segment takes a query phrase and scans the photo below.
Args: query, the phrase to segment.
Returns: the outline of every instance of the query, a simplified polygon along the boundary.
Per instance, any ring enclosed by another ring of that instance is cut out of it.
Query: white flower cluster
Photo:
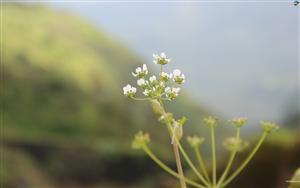
[[[165,54],[166,53],[161,53],[160,55],[156,54],[153,54],[153,59],[154,57],[153,63],[158,64],[164,65],[169,63],[171,60],[172,59],[167,58]]]
[[[137,85],[143,90],[142,93],[149,99],[174,100],[178,95],[180,91],[180,87],[172,87],[168,86],[169,82],[172,81],[176,84],[180,85],[185,82],[185,77],[180,70],[176,69],[171,73],[167,73],[162,71],[162,66],[165,65],[171,61],[164,53],[159,54],[161,55],[153,54],[154,61],[152,61],[156,64],[161,64],[161,71],[158,77],[154,75],[148,75],[148,70],[145,64],[141,67],[137,67],[135,71],[132,74],[133,76],[138,78]],[[137,91],[137,89],[129,84],[123,87],[123,91],[124,95],[129,97],[133,99]]]

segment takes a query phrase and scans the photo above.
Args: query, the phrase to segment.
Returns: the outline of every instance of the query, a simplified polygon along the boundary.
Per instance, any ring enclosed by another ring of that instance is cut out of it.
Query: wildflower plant
[[[210,129],[211,159],[212,174],[209,174],[204,160],[201,154],[201,147],[205,140],[203,137],[195,136],[188,136],[187,141],[194,153],[198,162],[197,168],[181,144],[183,135],[183,127],[188,118],[184,117],[176,119],[171,112],[167,112],[164,106],[164,101],[174,101],[179,95],[181,90],[180,86],[185,83],[185,76],[179,69],[175,69],[172,73],[166,73],[163,69],[165,65],[171,62],[171,59],[167,57],[164,53],[159,54],[153,54],[153,63],[160,67],[160,71],[158,75],[150,75],[145,64],[135,70],[132,75],[137,78],[137,85],[138,89],[129,84],[123,87],[123,94],[131,99],[141,101],[148,101],[152,106],[153,111],[158,117],[158,121],[165,125],[169,135],[177,168],[176,172],[161,161],[152,151],[149,146],[150,141],[150,137],[148,133],[138,132],[135,136],[131,146],[135,149],[142,149],[154,162],[171,175],[178,178],[181,188],[187,188],[187,184],[193,187],[202,188],[222,188],[227,186],[245,167],[253,157],[260,147],[265,139],[267,135],[275,131],[280,127],[274,123],[261,121],[263,131],[260,138],[244,161],[236,169],[232,169],[232,165],[237,153],[244,151],[250,144],[240,138],[240,129],[247,123],[247,119],[243,118],[234,118],[229,122],[236,130],[236,135],[233,137],[229,137],[224,140],[223,145],[230,153],[228,161],[224,171],[217,180],[217,169],[215,135],[215,130],[219,123],[217,118],[210,116],[203,119],[204,124]],[[196,176],[197,180],[191,179],[185,176],[183,170],[181,160],[182,156]],[[144,97],[137,97],[138,90]]]

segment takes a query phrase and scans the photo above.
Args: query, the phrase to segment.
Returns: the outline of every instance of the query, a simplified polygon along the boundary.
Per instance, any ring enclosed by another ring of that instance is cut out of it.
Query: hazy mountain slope
[[[8,161],[1,170],[1,179],[7,185],[19,185],[23,180],[30,185],[53,184],[65,183],[73,179],[77,185],[83,182],[98,182],[100,178],[106,177],[108,172],[115,175],[115,171],[106,171],[117,163],[119,167],[118,173],[123,173],[129,168],[141,168],[145,163],[144,158],[128,163],[128,156],[140,154],[130,149],[130,142],[134,133],[141,129],[149,131],[156,142],[160,147],[155,150],[166,159],[171,159],[173,155],[168,155],[169,151],[166,147],[170,144],[163,126],[156,122],[156,118],[151,111],[149,105],[131,101],[122,96],[122,86],[132,79],[130,73],[137,66],[141,64],[140,60],[123,46],[81,19],[62,12],[56,12],[45,7],[37,6],[5,4],[3,8],[3,40],[1,41],[3,58],[2,67],[3,76],[1,82],[4,88],[0,98],[4,108],[4,127],[1,138],[5,146],[1,149],[10,156]],[[177,115],[186,115],[190,120],[186,130],[191,131],[199,128],[200,120],[205,113],[195,104],[183,96],[171,107]],[[27,169],[33,172],[33,177],[18,175],[24,173]],[[11,168],[12,164],[23,164],[24,160],[27,165]],[[136,182],[137,176],[143,177],[143,172],[132,176]],[[198,123],[193,130],[190,125]],[[44,172],[37,176],[40,169]],[[117,176],[112,178],[122,178]]]

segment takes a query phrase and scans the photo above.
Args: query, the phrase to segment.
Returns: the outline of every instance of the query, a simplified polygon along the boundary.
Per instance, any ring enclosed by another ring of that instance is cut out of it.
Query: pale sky
[[[286,3],[244,3],[240,2],[232,3],[116,3],[50,3],[50,5],[58,9],[67,10],[79,15],[106,32],[111,36],[121,41],[151,65],[152,52],[165,52],[173,59],[168,69],[181,68],[187,78],[185,87],[190,95],[201,104],[208,106],[226,117],[245,116],[254,122],[263,119],[281,121],[285,116],[292,105],[299,107],[299,7],[295,7],[291,0]]]

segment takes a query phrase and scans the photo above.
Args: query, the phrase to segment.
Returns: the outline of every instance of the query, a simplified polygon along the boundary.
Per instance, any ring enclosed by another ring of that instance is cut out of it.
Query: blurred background
[[[179,67],[187,77],[183,93],[175,102],[166,104],[169,111],[173,111],[177,117],[186,115],[189,120],[185,129],[185,135],[196,134],[207,136],[207,130],[202,124],[202,118],[208,115],[217,115],[222,123],[218,128],[218,174],[222,173],[229,154],[221,147],[223,139],[234,131],[227,121],[234,117],[247,117],[249,121],[242,134],[253,146],[261,131],[259,124],[260,120],[274,121],[281,125],[281,130],[269,137],[248,167],[229,187],[250,188],[280,188],[289,186],[286,182],[300,165],[299,78],[299,8],[290,3],[245,3],[241,2],[217,3],[125,3],[120,2],[84,3],[59,2],[53,3],[6,3],[1,4],[2,21],[1,60],[1,158],[0,179],[2,187],[63,188],[67,187],[134,188],[163,188],[178,187],[177,181],[164,172],[140,151],[132,150],[130,145],[134,133],[140,130],[149,132],[152,139],[151,146],[156,154],[171,167],[175,168],[172,152],[165,128],[158,123],[148,104],[129,100],[122,95],[122,87],[128,83],[135,84],[130,72],[143,63],[147,63],[152,71],[157,69],[152,62],[152,53],[164,52],[173,60],[165,67],[169,71]],[[239,155],[236,165],[244,158],[249,150]],[[203,147],[204,157],[209,157],[210,152],[209,148]]]

